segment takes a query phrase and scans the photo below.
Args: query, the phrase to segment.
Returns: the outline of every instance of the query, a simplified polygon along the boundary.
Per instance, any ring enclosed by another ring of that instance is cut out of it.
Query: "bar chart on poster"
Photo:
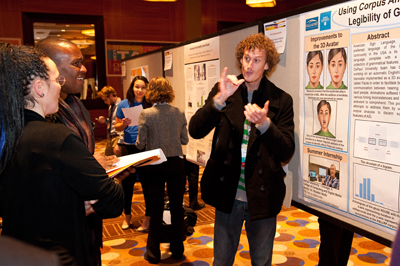
[[[399,182],[400,178],[399,173],[389,171],[376,168],[373,168],[359,164],[354,164],[354,194],[356,199],[372,204],[376,207],[382,207],[386,209],[398,212],[399,210]]]

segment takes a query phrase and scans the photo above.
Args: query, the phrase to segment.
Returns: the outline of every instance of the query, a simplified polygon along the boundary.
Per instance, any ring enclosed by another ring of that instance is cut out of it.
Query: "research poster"
[[[385,0],[351,1],[301,15],[301,53],[302,59],[300,87],[300,137],[301,163],[299,169],[299,197],[308,202],[394,235],[398,226],[400,214],[400,140],[398,136],[400,131],[400,1]]]
[[[204,105],[209,93],[215,84],[215,83],[219,81],[220,73],[219,48],[219,37],[215,37],[210,39],[205,40],[188,45],[184,47],[185,66],[184,70],[185,74],[185,113],[188,123],[197,110],[204,106]],[[210,156],[212,143],[213,131],[205,137],[197,140],[192,138],[189,135],[189,142],[186,148],[186,158],[202,166],[205,166]]]

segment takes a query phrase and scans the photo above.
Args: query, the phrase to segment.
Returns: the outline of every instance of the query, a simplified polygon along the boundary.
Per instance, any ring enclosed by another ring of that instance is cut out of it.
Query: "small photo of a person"
[[[330,79],[331,79],[330,83],[327,87],[327,89],[347,89],[347,87],[344,83],[342,78],[347,77],[346,66],[347,68],[347,54],[345,48],[334,48],[329,51],[328,56],[328,70],[330,74]]]
[[[332,110],[331,105],[328,101],[324,100],[322,100],[318,103],[317,108],[317,116],[321,127],[319,131],[313,134],[316,135],[327,137],[334,138],[336,137],[330,132],[328,128],[331,118]]]
[[[336,178],[336,166],[333,164],[330,166],[329,175],[325,177],[324,182],[323,180],[322,184],[332,188],[339,189],[339,180],[337,176]]]
[[[312,51],[308,52],[306,60],[307,64],[307,67],[306,67],[309,79],[309,82],[305,89],[323,89],[323,85],[321,85],[320,81],[320,77],[323,71],[323,56],[322,52],[320,50],[316,51]]]

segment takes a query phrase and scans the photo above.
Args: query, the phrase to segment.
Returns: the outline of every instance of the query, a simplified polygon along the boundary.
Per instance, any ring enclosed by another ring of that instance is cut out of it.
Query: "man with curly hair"
[[[279,61],[279,55],[273,42],[261,33],[245,37],[236,48],[236,57],[240,64],[242,76],[227,75],[227,67],[223,71],[219,81],[211,91],[203,108],[199,109],[191,119],[189,126],[189,134],[196,139],[202,138],[215,128],[211,155],[204,172],[201,182],[202,198],[206,203],[215,207],[214,250],[214,265],[233,265],[244,221],[249,244],[251,261],[252,265],[271,265],[273,245],[276,228],[276,216],[280,212],[285,194],[284,171],[281,164],[288,162],[294,153],[295,145],[294,139],[293,102],[292,97],[269,81],[266,77]]]

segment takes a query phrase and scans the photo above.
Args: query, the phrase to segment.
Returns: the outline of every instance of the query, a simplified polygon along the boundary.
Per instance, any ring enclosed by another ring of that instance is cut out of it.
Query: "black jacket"
[[[249,139],[245,168],[245,179],[247,200],[251,220],[275,217],[280,211],[285,194],[285,186],[283,178],[285,174],[280,163],[289,161],[294,152],[295,146],[294,140],[293,101],[291,96],[271,83],[267,78],[263,77],[258,90],[254,91],[252,101],[262,108],[268,99],[270,102],[267,116],[272,120],[270,126],[264,134],[260,135],[260,131],[252,123]],[[206,136],[215,127],[211,156],[204,171],[201,183],[202,199],[220,211],[230,213],[233,206],[240,175],[241,155],[241,144],[243,136],[244,113],[244,107],[247,103],[247,88],[243,83],[233,95],[226,100],[226,107],[220,111],[216,109],[213,103],[213,98],[218,91],[218,84],[216,84],[210,93],[203,108],[199,109],[191,119],[189,126],[189,134],[196,139]],[[244,78],[240,75],[238,79]]]
[[[16,149],[14,158],[7,166],[0,177],[0,184],[4,192],[3,219],[3,227],[2,234],[42,247],[50,247],[54,245],[63,247],[75,258],[77,265],[87,266],[98,265],[97,256],[101,248],[93,241],[92,226],[87,218],[95,214],[85,216],[85,210],[84,201],[99,199],[97,203],[92,204],[101,225],[101,219],[118,217],[122,213],[124,196],[122,187],[109,178],[105,171],[88,150],[80,138],[64,125],[47,123],[45,119],[35,112],[25,110],[25,125],[22,136]]]

